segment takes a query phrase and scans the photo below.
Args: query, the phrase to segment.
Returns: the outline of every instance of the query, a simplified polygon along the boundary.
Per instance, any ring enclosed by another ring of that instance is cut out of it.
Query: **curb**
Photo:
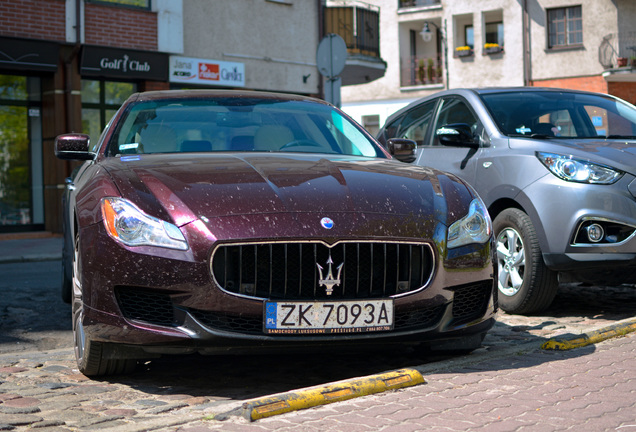
[[[567,335],[550,339],[541,345],[541,348],[545,350],[566,350],[573,349],[604,341],[608,339],[620,336],[636,331],[636,318],[630,318],[619,322],[616,324],[593,331],[587,333],[583,333],[579,335]]]
[[[289,392],[250,401],[231,411],[207,417],[203,420],[213,420],[224,421],[233,416],[240,416],[252,421],[276,415],[354,398],[426,383],[421,373],[413,369],[402,369],[382,374],[338,382],[327,386]]]
[[[49,261],[53,261],[62,260],[62,253],[56,253],[54,254],[28,255],[22,256],[0,257],[0,264],[17,263],[34,262]]]

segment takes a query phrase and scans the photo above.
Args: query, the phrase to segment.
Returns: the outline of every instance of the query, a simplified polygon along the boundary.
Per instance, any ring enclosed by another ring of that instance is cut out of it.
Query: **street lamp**
[[[446,20],[444,20],[443,28],[440,28],[439,26],[432,22],[425,21],[422,29],[420,33],[419,33],[422,38],[424,42],[430,42],[432,39],[432,33],[430,29],[429,24],[434,26],[438,30],[443,46],[444,52],[444,56],[445,78],[446,89],[449,89],[449,83],[448,60],[448,52],[446,34]]]

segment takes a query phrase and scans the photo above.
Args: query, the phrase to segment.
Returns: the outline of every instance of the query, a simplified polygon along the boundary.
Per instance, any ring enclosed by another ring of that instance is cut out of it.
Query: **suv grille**
[[[434,268],[434,260],[432,250],[428,244],[415,243],[341,242],[331,247],[319,242],[285,243],[224,245],[214,251],[211,266],[213,276],[221,288],[228,292],[256,298],[299,300],[381,298],[409,293],[419,290],[429,282]],[[330,284],[333,292],[328,294]]]

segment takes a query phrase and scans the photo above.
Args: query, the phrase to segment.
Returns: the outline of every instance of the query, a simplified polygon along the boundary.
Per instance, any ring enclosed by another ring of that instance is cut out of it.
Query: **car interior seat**
[[[293,134],[288,127],[280,125],[264,125],[258,129],[254,137],[254,150],[259,151],[277,151],[286,144],[294,140]]]
[[[250,151],[254,150],[254,137],[247,135],[238,135],[233,137],[231,141],[230,150],[235,151]]]
[[[555,131],[556,127],[554,124],[550,123],[536,123],[532,128],[532,133],[535,134],[539,134],[553,137],[554,135],[555,137]]]
[[[212,151],[212,145],[210,141],[204,140],[186,140],[181,143],[181,152],[208,152]]]
[[[145,128],[140,131],[140,146],[136,153],[153,153],[174,152],[178,151],[176,135],[175,131],[171,128],[159,123],[150,123],[145,126]]]

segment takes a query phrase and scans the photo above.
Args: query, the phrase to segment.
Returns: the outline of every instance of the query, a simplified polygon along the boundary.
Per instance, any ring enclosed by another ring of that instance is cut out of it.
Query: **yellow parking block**
[[[411,369],[402,369],[394,371],[362,378],[338,382],[328,386],[289,392],[244,403],[239,410],[234,410],[233,415],[241,415],[252,421],[271,416],[331,403],[382,392],[427,383],[418,371]],[[215,416],[215,419],[219,420],[226,416]]]
[[[567,350],[582,347],[609,339],[615,337],[624,335],[636,331],[636,318],[631,318],[626,320],[621,321],[616,324],[591,332],[578,335],[571,335],[560,338],[553,338],[547,341],[542,345],[542,349],[549,350]]]

